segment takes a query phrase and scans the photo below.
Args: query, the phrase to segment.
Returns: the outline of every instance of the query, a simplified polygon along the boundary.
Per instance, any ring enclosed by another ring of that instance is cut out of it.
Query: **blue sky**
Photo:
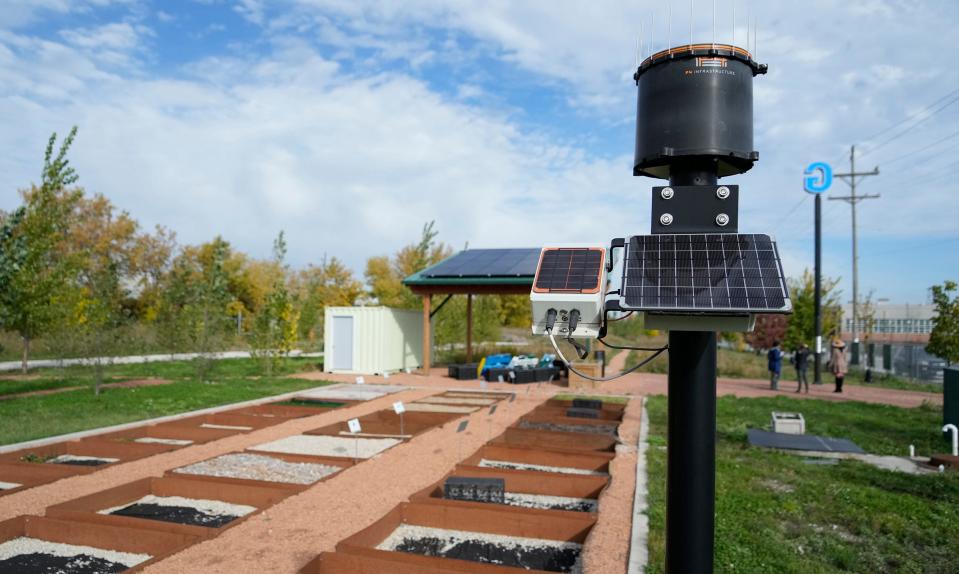
[[[689,41],[690,9],[687,0],[644,2],[369,0],[186,1],[106,0],[0,0],[0,210],[17,204],[17,190],[37,180],[46,137],[79,125],[73,160],[87,190],[103,193],[146,225],[169,226],[184,245],[222,235],[242,250],[265,257],[278,230],[286,230],[294,266],[335,254],[361,273],[367,256],[389,253],[416,238],[424,222],[435,218],[443,240],[454,246],[530,246],[561,242],[606,242],[613,236],[648,232],[650,187],[659,182],[631,176],[636,91],[631,79],[640,29],[655,31],[642,40],[655,49]],[[746,36],[746,15],[758,22],[757,56],[771,71],[755,81],[756,168],[729,181],[742,185],[742,230],[773,233],[780,241],[787,273],[796,276],[812,264],[812,202],[801,192],[803,166],[818,159],[847,170],[849,145],[859,145],[858,166],[882,172],[864,182],[860,192],[883,195],[860,205],[861,290],[898,302],[924,302],[929,285],[959,276],[959,203],[954,173],[959,161],[959,73],[942,48],[959,23],[959,3],[904,0],[716,1],[717,41],[732,41],[734,17],[740,45]],[[850,293],[850,213],[842,202],[825,202],[825,269]],[[712,1],[693,0],[693,41],[712,40]],[[847,194],[838,181],[831,193]]]

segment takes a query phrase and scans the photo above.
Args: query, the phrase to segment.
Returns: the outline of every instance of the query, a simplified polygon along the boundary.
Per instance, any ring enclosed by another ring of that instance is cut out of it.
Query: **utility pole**
[[[852,307],[853,315],[852,319],[853,357],[858,359],[859,336],[858,329],[858,255],[856,206],[860,201],[879,198],[880,194],[870,194],[856,195],[857,178],[879,175],[879,170],[877,166],[870,172],[856,172],[855,165],[855,144],[850,149],[850,172],[833,174],[834,176],[840,178],[850,186],[851,191],[849,196],[831,197],[827,199],[844,201],[850,204],[852,220],[852,259],[853,275],[852,279],[853,285]]]

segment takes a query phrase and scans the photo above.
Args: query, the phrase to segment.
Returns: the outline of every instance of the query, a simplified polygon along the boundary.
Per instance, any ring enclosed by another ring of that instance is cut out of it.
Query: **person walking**
[[[848,369],[845,353],[845,343],[838,338],[833,340],[831,351],[831,355],[829,363],[829,367],[835,378],[835,393],[842,393],[843,382]]]
[[[770,374],[771,390],[775,391],[778,390],[778,384],[781,373],[783,353],[779,345],[780,345],[778,341],[773,341],[773,347],[767,352],[768,368]]]
[[[804,343],[794,352],[793,362],[797,372],[797,380],[798,384],[796,393],[800,393],[804,387],[807,394],[809,393],[809,385],[807,375],[808,361],[810,350],[808,346]]]

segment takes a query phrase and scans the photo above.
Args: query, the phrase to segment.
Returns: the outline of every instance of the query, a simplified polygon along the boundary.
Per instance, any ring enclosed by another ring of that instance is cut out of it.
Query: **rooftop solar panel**
[[[540,249],[467,249],[445,260],[424,272],[423,276],[431,278],[485,277],[534,277],[540,253]]]
[[[599,290],[602,276],[602,266],[604,262],[604,250],[596,248],[548,248],[543,250],[533,289],[539,292],[565,292],[594,293]]]
[[[660,234],[630,237],[626,247],[622,307],[632,310],[689,313],[787,313],[791,307],[776,244],[767,234]]]

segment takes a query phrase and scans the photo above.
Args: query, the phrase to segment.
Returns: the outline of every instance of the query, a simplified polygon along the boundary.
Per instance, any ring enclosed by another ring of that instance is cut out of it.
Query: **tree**
[[[935,285],[931,288],[933,303],[936,309],[936,316],[932,319],[933,325],[926,351],[931,354],[946,360],[949,365],[959,361],[959,296],[954,295],[959,287],[956,282],[950,280],[941,285]]]
[[[745,335],[746,342],[754,349],[758,351],[770,349],[776,341],[783,342],[787,327],[787,321],[786,316],[778,314],[761,314],[756,316],[755,326],[753,330]]]
[[[799,280],[790,280],[788,285],[794,312],[788,316],[788,325],[784,333],[780,336],[786,349],[796,349],[803,343],[814,347],[815,337],[815,277],[807,268]],[[822,332],[826,337],[831,333],[838,333],[841,318],[840,293],[837,289],[838,279],[823,278],[821,287],[822,303]]]
[[[328,258],[325,254],[319,265],[310,265],[296,275],[298,296],[302,303],[300,309],[300,337],[304,340],[314,341],[323,331],[324,308],[328,306],[351,306],[363,295],[363,284],[354,277],[353,272],[335,257]]]
[[[21,372],[27,372],[31,341],[53,329],[65,319],[67,311],[64,303],[70,299],[69,291],[73,286],[72,280],[76,267],[76,260],[66,247],[66,239],[71,223],[73,207],[80,196],[79,190],[67,188],[79,179],[66,156],[78,131],[75,126],[63,141],[54,156],[57,134],[51,135],[45,151],[41,185],[23,193],[24,204],[5,219],[0,231],[0,327],[17,332],[22,341]]]
[[[452,250],[444,244],[435,240],[439,233],[434,228],[435,222],[431,221],[424,225],[419,242],[403,247],[391,259],[386,257],[373,257],[368,260],[365,276],[370,287],[370,297],[376,300],[378,304],[391,307],[415,309],[421,306],[421,300],[402,284],[402,280],[409,276],[441,261],[451,255]]]
[[[166,347],[172,351],[191,351],[199,354],[194,361],[197,376],[201,381],[208,380],[212,372],[216,352],[223,349],[230,323],[227,308],[232,299],[228,287],[228,276],[224,267],[230,252],[229,244],[220,237],[216,237],[211,243],[205,245],[203,249],[186,249],[174,259],[171,270],[165,280],[158,321],[161,337]]]
[[[265,303],[256,315],[253,336],[253,344],[254,354],[263,359],[267,376],[272,376],[275,367],[293,350],[297,342],[299,316],[293,304],[293,298],[287,286],[287,277],[289,270],[285,262],[287,247],[284,234],[281,230],[274,244],[273,263],[277,269],[271,290],[267,296]]]

